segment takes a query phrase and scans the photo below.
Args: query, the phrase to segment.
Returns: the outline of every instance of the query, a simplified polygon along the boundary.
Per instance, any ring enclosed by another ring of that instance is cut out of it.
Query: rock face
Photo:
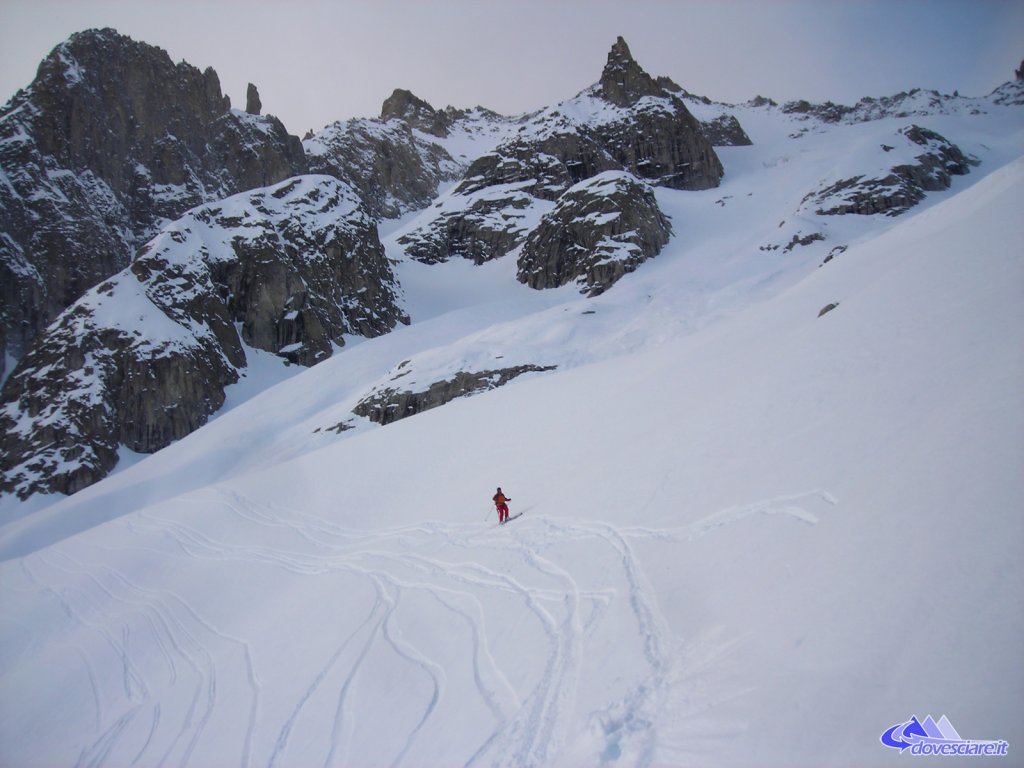
[[[485,109],[457,110],[449,107],[439,111],[407,90],[397,89],[383,104],[380,119],[356,119],[335,123],[303,140],[311,172],[334,175],[353,184],[370,213],[378,218],[397,218],[409,212],[425,208],[434,200],[440,185],[460,178],[468,166],[468,160],[450,155],[448,141],[475,140],[490,133],[504,133],[511,120]]]
[[[436,110],[427,102],[417,97],[409,91],[404,89],[396,89],[389,98],[384,101],[381,111],[380,118],[384,122],[394,119],[401,120],[411,127],[418,129],[438,137],[446,137],[452,122],[451,114]]]
[[[518,261],[518,279],[533,288],[553,288],[575,281],[587,296],[596,296],[611,287],[617,280],[647,259],[658,254],[671,235],[671,225],[658,207],[651,187],[623,171],[607,171],[573,186],[559,200],[553,210],[543,216],[540,223],[527,237]]]
[[[949,189],[953,175],[964,175],[979,161],[965,156],[960,149],[935,132],[913,125],[899,129],[891,143],[880,146],[880,154],[892,156],[889,172],[883,176],[869,177],[862,175],[836,180],[807,195],[801,205],[820,215],[860,214],[865,215],[880,213],[891,216],[899,215],[920,202],[928,191],[939,191]]]
[[[995,89],[990,96],[992,103],[1003,106],[1015,106],[1024,105],[1024,79],[1017,78]]]
[[[493,151],[475,160],[453,192],[437,204],[437,213],[423,225],[399,240],[411,256],[426,263],[437,263],[457,255],[479,263],[503,256],[524,242],[528,234],[572,186],[607,171],[624,171],[645,182],[677,189],[699,190],[718,186],[724,170],[700,123],[688,111],[677,85],[651,78],[633,59],[625,42],[620,37],[610,52],[600,81],[573,99],[535,114]]]
[[[407,320],[397,306],[396,285],[374,224],[348,185],[326,176],[303,176],[195,209],[170,225],[142,249],[130,266],[85,294],[50,327],[13,371],[0,396],[0,492],[13,492],[23,497],[36,492],[73,492],[105,476],[116,464],[119,445],[140,452],[154,452],[202,425],[224,402],[224,387],[237,380],[246,363],[246,346],[267,350],[296,363],[310,365],[330,355],[333,345],[344,345],[344,334],[376,336]]]
[[[200,71],[185,62],[175,65],[164,51],[104,29],[78,33],[56,48],[41,64],[33,84],[16,94],[0,113],[0,163],[8,182],[0,186],[0,311],[10,352],[18,358],[41,329],[90,287],[126,266],[134,250],[156,233],[158,227],[196,205],[247,189],[274,183],[307,170],[301,143],[275,119],[231,110],[213,69]]]
[[[260,115],[262,109],[262,105],[257,88],[254,84],[249,83],[247,87],[246,106],[245,113],[252,115]]]
[[[630,107],[645,96],[663,96],[663,90],[650,75],[644,71],[634,59],[624,39],[620,35],[610,50],[598,87],[601,98],[619,107]]]
[[[994,106],[1020,104],[1024,89],[1021,83],[1011,81],[1000,86],[986,97],[966,97],[955,93],[951,95],[928,89],[917,88],[880,98],[864,97],[852,106],[828,102],[816,104],[803,100],[787,102],[780,107],[781,111],[797,120],[852,124],[889,118],[910,119],[920,116],[947,114],[984,114]],[[777,106],[773,101],[759,97],[748,104],[751,106]]]
[[[443,147],[416,134],[408,123],[397,118],[386,121],[355,119],[327,127],[303,142],[311,171],[349,180],[372,215],[377,218],[396,218],[410,211],[426,207],[433,200],[440,184],[458,177],[465,167],[453,159]]]
[[[701,122],[701,131],[711,144],[716,147],[727,146],[748,146],[753,143],[735,116],[731,114],[723,114],[713,119]]]
[[[507,368],[474,372],[459,372],[449,379],[432,383],[427,389],[417,392],[392,388],[381,388],[359,402],[354,409],[355,413],[381,425],[386,425],[447,403],[457,398],[470,396],[499,387],[526,373],[553,371],[555,366],[520,365]]]

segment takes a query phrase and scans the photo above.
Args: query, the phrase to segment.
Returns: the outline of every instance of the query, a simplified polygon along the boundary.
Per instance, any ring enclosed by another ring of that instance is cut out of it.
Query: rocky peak
[[[261,115],[262,105],[257,88],[253,83],[249,83],[247,87],[246,107],[245,111],[249,114],[256,115]]]
[[[652,77],[642,69],[632,56],[625,40],[620,35],[610,51],[600,81],[600,94],[606,100],[620,107],[629,107],[645,96],[654,96],[663,95],[663,91]]]
[[[427,102],[405,89],[395,89],[390,97],[383,102],[381,113],[381,120],[399,119],[407,122],[410,126],[439,137],[447,137],[450,124],[450,118],[443,112],[437,111]]]
[[[231,101],[222,94],[219,79],[212,67],[202,71],[185,62],[174,64],[165,50],[127,37],[110,28],[76,33],[53,50],[40,65],[29,96],[37,110],[35,132],[41,151],[54,157],[67,167],[95,169],[116,190],[130,184],[130,175],[123,169],[124,152],[140,144],[158,140],[167,134],[182,137],[194,136],[229,110]]]
[[[301,143],[277,119],[233,110],[212,67],[202,71],[186,62],[173,63],[166,51],[107,29],[79,32],[57,47],[41,62],[35,80],[0,110],[0,164],[11,183],[0,185],[0,318],[11,354],[19,358],[42,329],[90,287],[126,266],[134,250],[154,235],[161,225],[194,206],[245,190],[272,184],[308,170]]]

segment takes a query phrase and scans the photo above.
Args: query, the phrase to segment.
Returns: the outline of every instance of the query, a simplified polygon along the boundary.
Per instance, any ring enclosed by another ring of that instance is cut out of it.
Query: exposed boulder
[[[105,29],[75,34],[42,61],[32,85],[16,94],[0,113],[0,163],[10,184],[0,185],[0,310],[11,354],[20,356],[34,337],[57,315],[87,289],[126,266],[133,252],[165,223],[197,205],[247,189],[277,182],[306,170],[301,143],[276,120],[232,110],[213,69],[200,70],[184,62],[175,65],[165,51]]]
[[[799,233],[794,234],[783,250],[784,253],[788,253],[798,246],[807,246],[815,242],[824,241],[825,237],[822,233],[814,232],[802,237]]]
[[[810,193],[803,199],[802,206],[812,208],[818,215],[838,215],[851,213],[863,215],[881,213],[891,216],[899,215],[920,202],[928,191],[940,191],[950,188],[953,175],[965,175],[978,160],[964,155],[962,151],[939,134],[915,125],[910,125],[899,130],[891,144],[883,144],[878,149],[891,165],[888,174],[871,177],[863,175],[826,182],[821,188]]]
[[[434,382],[424,390],[417,392],[388,387],[378,389],[360,401],[353,410],[357,414],[383,426],[448,403],[457,398],[470,396],[497,388],[526,373],[553,371],[557,366],[540,366],[528,364],[499,369],[471,372],[459,372],[449,379]]]
[[[533,288],[554,288],[574,281],[588,297],[600,294],[647,259],[659,253],[671,236],[671,225],[658,207],[652,188],[626,172],[610,171],[581,182],[563,195],[554,208],[527,237],[518,260],[518,279]]]
[[[304,176],[197,208],[167,227],[139,252],[132,265],[88,292],[52,324],[13,371],[0,394],[0,491],[26,496],[39,492],[73,492],[105,476],[116,463],[119,445],[140,452],[154,452],[202,425],[224,403],[224,387],[235,381],[246,364],[246,346],[268,350],[292,362],[310,365],[329,356],[348,334],[375,336],[407,320],[397,305],[395,282],[374,224],[350,187],[329,176]]]
[[[832,311],[839,306],[839,302],[832,302],[822,307],[817,316],[819,318]]]

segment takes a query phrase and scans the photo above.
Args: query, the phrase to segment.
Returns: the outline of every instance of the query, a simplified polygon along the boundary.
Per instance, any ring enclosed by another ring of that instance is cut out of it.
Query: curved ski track
[[[703,712],[740,691],[699,694],[698,676],[730,647],[730,638],[686,638],[669,627],[633,543],[681,546],[752,515],[776,513],[813,525],[819,518],[805,508],[805,501],[837,503],[827,492],[813,491],[724,510],[688,526],[664,530],[532,514],[510,527],[433,521],[376,530],[351,530],[296,509],[280,508],[238,495],[209,490],[118,522],[120,535],[97,546],[88,537],[52,547],[5,568],[5,580],[48,598],[61,630],[38,641],[60,645],[69,664],[81,664],[81,690],[67,693],[94,710],[53,759],[78,766],[227,764],[244,766],[457,764],[465,766],[539,766],[571,761],[652,765],[675,748],[668,723]],[[266,574],[288,585],[286,594],[271,593],[271,600],[294,599],[307,625],[291,627],[299,641],[294,655],[266,648],[263,625],[247,613],[221,614],[207,598],[204,581],[186,575],[216,573],[221,584]],[[603,700],[581,694],[581,681],[598,678],[606,692]],[[338,607],[323,602],[335,589],[336,578],[347,596]],[[29,625],[3,606],[0,619]],[[393,716],[370,715],[382,707],[393,708]],[[389,689],[388,675],[400,681],[400,690]],[[139,559],[157,564],[151,573]]]

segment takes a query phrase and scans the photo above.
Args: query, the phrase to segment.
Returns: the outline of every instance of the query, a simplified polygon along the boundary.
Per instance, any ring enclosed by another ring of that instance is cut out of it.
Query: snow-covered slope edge
[[[1,700],[0,749],[10,763],[373,764],[878,764],[894,758],[877,740],[884,729],[917,713],[946,714],[964,737],[1020,740],[1023,674],[1017,661],[1024,623],[1020,614],[1024,441],[1020,202],[1024,199],[1024,161],[1016,161],[965,191],[861,244],[788,290],[702,330],[467,400],[172,499],[135,498],[135,510],[77,536],[61,537],[62,518],[45,512],[4,529],[2,632],[3,686],[20,697]],[[505,529],[483,522],[496,482],[526,515]],[[78,513],[97,513],[106,502],[94,488],[80,495]]]

